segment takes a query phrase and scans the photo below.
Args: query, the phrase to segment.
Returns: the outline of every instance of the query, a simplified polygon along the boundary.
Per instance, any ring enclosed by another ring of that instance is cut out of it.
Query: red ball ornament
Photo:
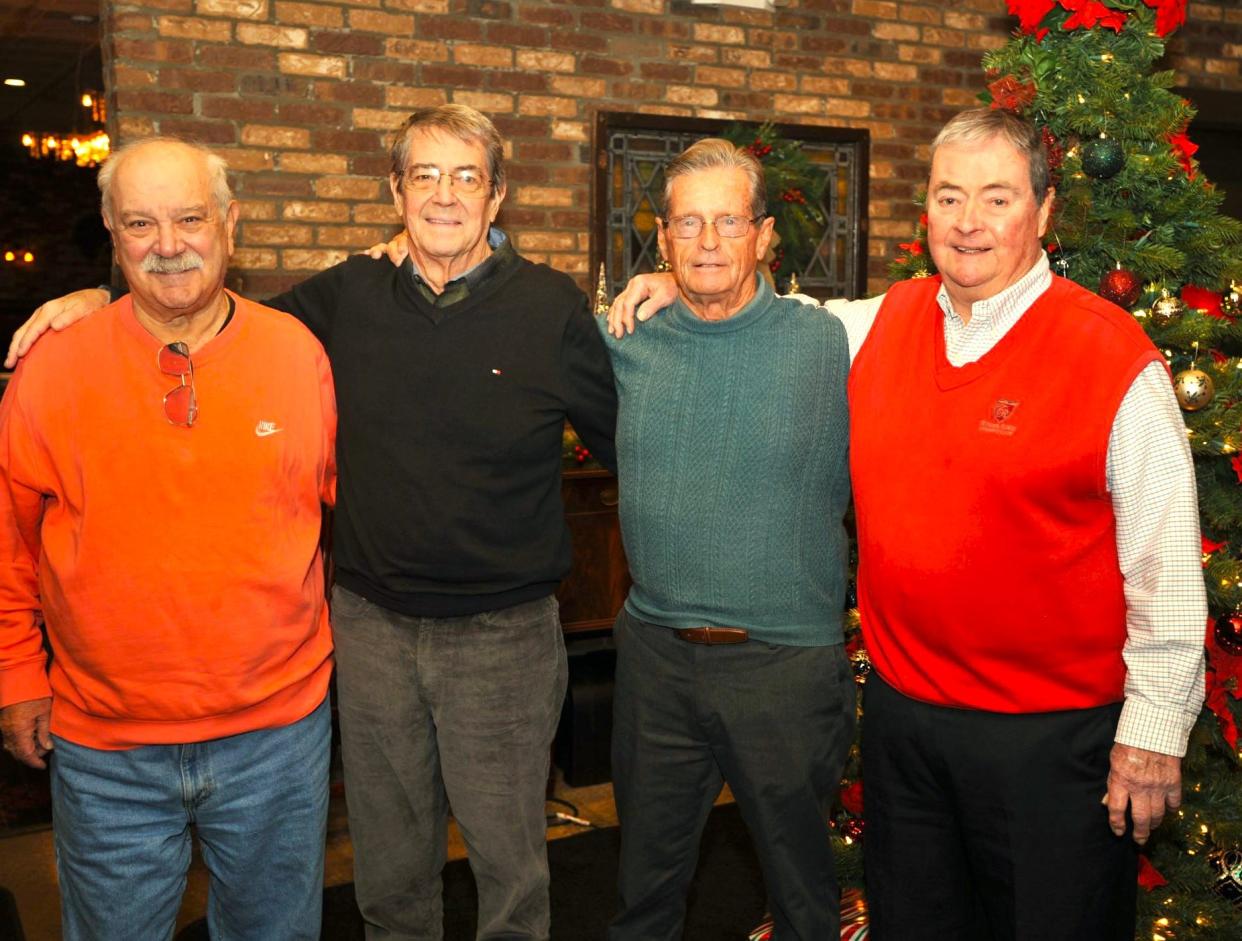
[[[1220,648],[1229,654],[1236,656],[1242,655],[1242,613],[1236,612],[1226,617],[1217,618],[1214,632],[1216,642]]]
[[[1126,309],[1130,308],[1138,298],[1141,291],[1141,284],[1136,274],[1118,266],[1113,270],[1106,273],[1101,280],[1098,293],[1106,299]]]

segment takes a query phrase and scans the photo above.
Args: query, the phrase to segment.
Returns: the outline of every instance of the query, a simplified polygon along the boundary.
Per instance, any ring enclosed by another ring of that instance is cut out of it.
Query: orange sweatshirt
[[[44,337],[19,367],[0,405],[0,706],[53,695],[51,732],[73,742],[102,749],[191,742],[289,724],[312,712],[326,694],[332,660],[320,547],[322,507],[335,499],[335,404],[327,357],[317,340],[293,318],[234,296],[237,311],[226,328],[192,356],[199,413],[193,428],[174,426],[165,418],[162,397],[179,382],[156,365],[160,343],[138,324],[129,296],[66,331]],[[46,664],[38,621],[41,608],[53,654]]]

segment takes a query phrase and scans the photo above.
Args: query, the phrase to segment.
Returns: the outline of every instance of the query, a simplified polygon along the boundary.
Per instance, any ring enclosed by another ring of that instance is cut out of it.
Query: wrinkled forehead
[[[689,172],[673,177],[669,189],[668,211],[670,216],[692,214],[713,216],[727,214],[749,214],[751,198],[750,182],[744,171],[736,167],[713,167]]]
[[[413,128],[408,132],[407,166],[419,164],[450,168],[466,166],[473,166],[486,169],[487,165],[486,149],[482,140],[473,137],[462,138],[440,128]]]
[[[111,201],[116,212],[168,210],[201,206],[210,208],[212,196],[208,168],[204,157],[193,150],[172,145],[153,145],[126,155],[123,163],[116,168],[111,189]]]

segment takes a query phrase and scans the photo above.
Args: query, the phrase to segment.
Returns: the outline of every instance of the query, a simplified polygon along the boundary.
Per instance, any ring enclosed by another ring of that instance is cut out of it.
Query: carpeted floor
[[[685,941],[744,941],[748,932],[762,920],[766,896],[748,832],[735,805],[724,805],[711,812],[702,843],[700,862],[689,901]],[[604,937],[605,928],[615,910],[615,889],[619,835],[615,828],[590,831],[548,843],[551,874],[552,941],[595,941]],[[445,871],[445,941],[472,941],[476,927],[474,882],[465,859],[450,864]],[[326,889],[324,899],[323,941],[362,941],[364,935],[351,884]],[[205,920],[189,925],[177,937],[177,941],[208,941]]]

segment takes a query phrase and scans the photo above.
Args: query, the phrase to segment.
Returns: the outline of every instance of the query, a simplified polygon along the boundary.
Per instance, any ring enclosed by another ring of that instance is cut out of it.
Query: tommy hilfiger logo
[[[979,424],[979,430],[988,433],[1010,436],[1016,432],[1016,426],[1010,424],[1009,420],[1020,403],[1012,400],[997,399],[991,407],[989,418],[981,420]]]

